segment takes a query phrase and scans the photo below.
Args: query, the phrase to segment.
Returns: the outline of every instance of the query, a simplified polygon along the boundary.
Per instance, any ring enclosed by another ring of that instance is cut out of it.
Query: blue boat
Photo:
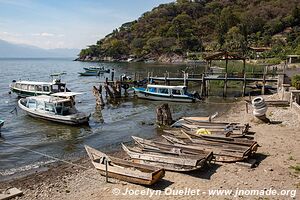
[[[155,85],[149,85],[151,84],[147,85],[147,88],[133,88],[137,97],[140,98],[152,100],[164,101],[185,102],[195,102],[199,100],[200,100],[198,93],[194,94],[188,93],[187,88],[186,86],[175,86]]]

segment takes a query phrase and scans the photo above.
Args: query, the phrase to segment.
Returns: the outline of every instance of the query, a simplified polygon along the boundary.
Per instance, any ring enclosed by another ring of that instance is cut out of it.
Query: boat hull
[[[144,151],[142,150],[138,151],[125,146],[126,145],[122,144],[122,147],[124,151],[128,154],[133,161],[137,163],[151,165],[161,167],[169,171],[173,171],[182,172],[192,171],[200,169],[205,166],[206,163],[212,159],[212,153],[206,158],[201,158],[196,155],[192,156],[193,155],[174,155],[162,153],[154,153],[150,151]]]
[[[83,69],[87,72],[92,72],[105,73],[110,73],[110,69],[105,70],[93,69],[84,67]]]
[[[11,91],[16,94],[18,95],[16,96],[23,98],[32,96],[45,95],[49,95],[52,93],[50,92],[34,92],[22,90],[14,89],[16,88],[11,88]]]
[[[78,118],[73,118],[73,116],[63,116],[52,114],[50,114],[46,112],[41,112],[31,109],[28,108],[21,103],[22,99],[21,98],[18,102],[18,106],[30,116],[36,118],[47,120],[49,121],[61,123],[71,125],[77,125],[84,124],[88,123],[89,119],[89,116],[85,116]]]
[[[135,93],[138,98],[152,100],[159,101],[163,101],[180,102],[184,102],[188,103],[195,102],[195,98],[186,96],[180,96],[162,95],[148,92],[144,91],[136,90],[135,88]]]
[[[84,72],[80,73],[82,72],[77,73],[81,76],[99,76],[99,73],[97,72]]]
[[[137,184],[146,185],[151,185],[155,183],[164,177],[165,173],[164,169],[159,168],[147,165],[143,165],[124,160],[118,158],[110,157],[97,150],[85,145],[85,148],[91,161],[95,168],[99,171],[101,175],[106,176],[106,167],[105,163],[101,163],[100,160],[101,158],[105,158],[114,165],[107,164],[107,176],[113,178]]]

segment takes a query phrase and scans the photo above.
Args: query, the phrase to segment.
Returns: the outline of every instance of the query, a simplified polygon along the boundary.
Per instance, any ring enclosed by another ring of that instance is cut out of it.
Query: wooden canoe
[[[234,122],[235,123],[223,122],[212,122],[202,121],[198,121],[187,119],[186,118],[182,121],[181,122],[181,126],[179,127],[183,127],[191,129],[196,129],[203,128],[220,130],[227,131],[225,130],[239,131],[243,134],[249,133],[248,132],[250,127],[249,124],[242,124]]]
[[[173,145],[178,148],[187,148],[196,150],[200,150],[213,151],[216,161],[223,162],[235,162],[244,160],[257,151],[258,146],[257,142],[253,141],[246,141],[233,139],[233,141],[227,140],[200,138],[195,139],[187,135],[186,139],[181,139],[169,136],[162,135],[166,140]],[[231,137],[227,139],[232,139]]]
[[[123,144],[122,143],[122,147],[124,151],[128,154],[133,161],[134,162],[142,164],[152,165],[164,168],[165,169],[171,171],[184,172],[197,170],[201,168],[206,164],[208,159],[212,160],[212,153],[210,154],[210,158],[204,158],[203,156],[195,155],[189,155],[177,153],[167,153],[167,151],[161,151],[154,148],[145,148],[139,147],[137,146],[132,148],[128,147]]]
[[[173,127],[181,126],[180,124],[186,120],[188,120],[198,122],[211,122],[214,118],[218,116],[218,112],[217,112],[212,115],[205,117],[202,116],[198,117],[183,117],[177,121],[172,125],[170,126]]]
[[[175,136],[179,136],[182,135],[181,131],[191,132],[196,134],[196,133],[198,129],[193,130],[195,129],[190,130],[192,129],[187,129],[183,127],[184,128],[174,128],[167,130],[163,130],[164,133],[170,134]],[[212,134],[210,134],[206,136],[213,136],[226,137],[230,137],[232,133],[232,131],[230,130],[224,130],[226,131],[219,130],[209,129],[205,129],[207,130]],[[233,134],[233,138],[235,135],[236,134]]]
[[[155,183],[159,180],[164,177],[165,173],[164,169],[152,166],[141,164],[135,163],[118,158],[112,157],[105,154],[89,146],[85,145],[85,148],[90,159],[91,159],[92,163],[97,170],[99,170],[100,174],[104,176],[106,175],[106,161],[108,166],[108,177],[116,178],[120,180],[137,184],[146,185],[151,185]]]

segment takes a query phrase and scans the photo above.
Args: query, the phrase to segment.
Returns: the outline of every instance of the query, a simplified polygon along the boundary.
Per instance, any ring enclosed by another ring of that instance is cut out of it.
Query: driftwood
[[[156,111],[156,115],[157,115],[156,121],[158,125],[163,125],[168,126],[172,124],[173,122],[171,112],[169,107],[168,104],[162,104],[162,105],[157,107]]]

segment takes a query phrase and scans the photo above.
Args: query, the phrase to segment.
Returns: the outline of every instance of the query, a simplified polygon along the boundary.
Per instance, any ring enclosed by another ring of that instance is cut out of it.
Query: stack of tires
[[[257,97],[252,100],[253,114],[256,117],[264,117],[266,113],[268,108],[263,98],[261,97]]]

